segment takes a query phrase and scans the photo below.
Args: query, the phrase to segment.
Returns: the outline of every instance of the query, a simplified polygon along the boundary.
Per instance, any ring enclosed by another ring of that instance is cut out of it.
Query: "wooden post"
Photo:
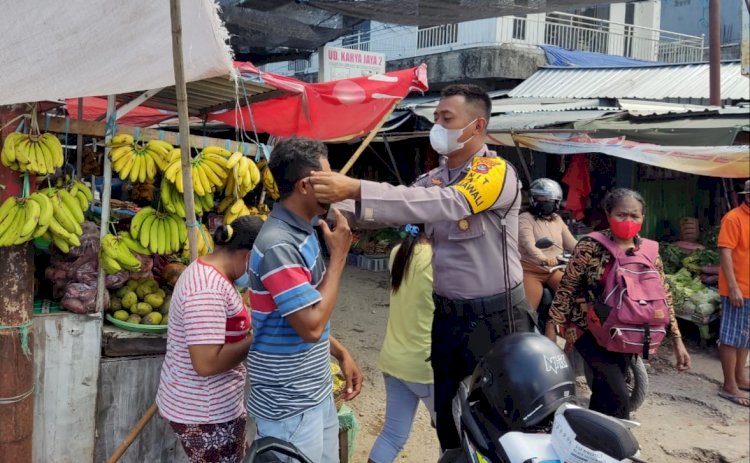
[[[515,146],[517,153],[525,175],[530,185],[533,180],[528,166],[521,150],[520,146],[517,141],[515,137],[515,133],[511,132],[511,137]]]
[[[76,170],[76,177],[81,180],[83,176],[82,171],[83,147],[83,136],[80,132],[77,136],[77,147]],[[83,98],[78,98],[78,106],[77,117],[78,121],[83,120]]]
[[[186,213],[186,219],[188,231],[188,240],[191,261],[197,259],[198,255],[197,242],[197,228],[191,170],[191,164],[189,120],[186,85],[184,74],[183,56],[181,31],[182,31],[181,19],[180,0],[170,0],[170,7],[173,57],[175,80],[175,88],[179,122],[183,191]]]
[[[32,328],[33,298],[33,251],[30,243],[18,246],[0,248],[0,329],[0,462],[28,463],[32,461],[32,442],[34,403],[34,380],[33,355],[30,349],[33,345]]]
[[[103,162],[103,181],[101,199],[101,219],[100,240],[108,233],[111,208],[111,192],[112,170],[111,160],[109,155],[111,150],[109,146],[110,140],[115,135],[113,127],[105,134],[105,150]],[[104,270],[100,265],[97,287],[97,294],[96,309],[97,313],[102,313],[104,308],[104,301],[106,289],[106,275]],[[107,101],[107,123],[116,118],[115,99],[115,95],[109,95]],[[94,183],[93,188],[97,187]]]
[[[400,99],[395,101],[391,107],[363,141],[362,143],[340,171],[341,174],[346,175],[356,161],[388,119],[400,101]]]

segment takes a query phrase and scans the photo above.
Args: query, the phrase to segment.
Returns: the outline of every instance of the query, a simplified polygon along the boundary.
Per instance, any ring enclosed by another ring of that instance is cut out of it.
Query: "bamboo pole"
[[[395,100],[392,106],[364,140],[342,169],[341,169],[340,173],[346,175],[357,160],[385,123],[388,120],[398,104],[401,100]]]
[[[103,239],[108,232],[111,209],[111,195],[112,169],[111,160],[109,155],[111,150],[109,146],[111,139],[115,134],[114,126],[105,134],[105,150],[103,162],[103,181],[101,197],[101,216],[100,239]],[[104,269],[100,265],[98,278],[97,289],[96,312],[103,313],[106,288],[106,275]],[[115,95],[110,95],[107,99],[107,122],[116,120]],[[95,189],[95,184],[91,186]]]
[[[80,132],[77,136],[77,147],[76,170],[76,177],[81,180],[82,177],[82,169],[83,147],[83,136]],[[79,121],[83,120],[83,98],[78,98],[78,105],[77,118]]]
[[[530,185],[533,180],[528,166],[523,156],[522,150],[515,137],[515,133],[511,131],[511,137],[515,146],[517,153],[525,175]]]
[[[107,461],[107,463],[117,463],[125,452],[155,414],[157,410],[157,406],[155,402],[149,407],[141,418],[130,431],[112,455]]]
[[[188,233],[188,240],[191,261],[196,260],[198,256],[197,235],[194,197],[192,181],[191,166],[189,119],[186,84],[184,74],[184,69],[182,43],[182,32],[180,0],[170,0],[170,10],[172,34],[172,45],[175,80],[175,88],[178,111],[183,185],[183,195],[185,204]]]

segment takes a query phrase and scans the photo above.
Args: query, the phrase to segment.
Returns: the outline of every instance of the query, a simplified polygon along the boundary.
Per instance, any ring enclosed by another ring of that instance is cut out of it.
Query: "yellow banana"
[[[70,246],[61,236],[57,235],[52,235],[52,241],[55,246],[62,252],[66,254],[70,251]]]
[[[143,208],[137,212],[131,221],[130,229],[130,233],[133,238],[137,240],[140,235],[141,228],[147,217],[151,216],[155,212],[152,207],[148,206]]]
[[[129,173],[129,180],[132,184],[138,181],[141,167],[142,158],[135,154],[133,166]]]
[[[132,153],[132,146],[128,145],[124,145],[126,146],[122,146],[114,148],[110,151],[110,158],[114,166],[120,159],[126,157]]]
[[[75,183],[79,190],[79,191],[83,192],[86,197],[88,202],[91,202],[93,199],[93,195],[92,191],[85,183],[78,181],[75,182]]]
[[[28,135],[22,134],[18,139],[15,145],[15,153],[16,159],[19,164],[26,165],[30,163],[29,152],[29,140]]]
[[[230,151],[224,148],[215,146],[208,146],[202,149],[202,154],[213,154],[225,159],[231,156],[232,154]]]
[[[82,211],[83,212],[87,211],[89,206],[89,202],[85,194],[79,190],[78,192],[77,190],[74,196],[78,201]]]
[[[210,183],[212,191],[216,187],[223,187],[225,182],[218,176],[213,169],[209,166],[210,162],[203,162],[199,167],[203,174]]]
[[[155,214],[151,214],[146,217],[144,221],[140,228],[138,236],[134,236],[134,238],[138,239],[142,246],[152,251],[152,253],[155,253],[153,248],[150,244],[151,238],[151,231],[152,225],[157,218]]]
[[[2,151],[3,163],[7,162],[12,163],[16,162],[16,145],[23,136],[23,134],[19,132],[13,132],[8,134],[4,141]]]
[[[143,255],[150,255],[150,251],[146,248],[141,245],[138,241],[134,240],[128,232],[121,232],[117,234],[121,241],[121,243],[133,252]]]
[[[160,241],[160,230],[161,218],[155,216],[155,219],[152,223],[149,232],[150,234],[149,247],[153,252],[155,254],[161,254]]]
[[[131,171],[134,169],[136,158],[131,154],[124,158],[122,166],[118,173],[121,180],[123,181],[127,180],[130,176]]]
[[[99,261],[102,266],[106,272],[110,274],[114,274],[122,271],[122,267],[116,260],[100,251]]]
[[[254,161],[250,159],[246,159],[248,160],[248,168],[252,182],[252,186],[251,189],[254,189],[255,186],[260,183],[261,179],[261,173],[258,167]]]
[[[57,194],[52,198],[53,208],[53,216],[58,223],[67,231],[70,233],[80,234],[80,226],[76,219],[72,215],[71,211],[66,208],[59,194]]]
[[[157,165],[155,160],[156,154],[151,154],[151,152],[147,152],[144,156],[146,167],[146,178],[153,181],[156,176],[157,172]]]
[[[111,138],[110,143],[111,146],[127,144],[125,145],[132,145],[135,141],[132,135],[128,134],[117,134]]]
[[[166,178],[167,178],[174,183],[176,183],[176,178],[181,175],[181,161],[179,160],[173,161],[169,164],[165,170],[164,174]]]
[[[188,234],[186,222],[183,220],[179,220],[179,219],[176,221],[178,226],[179,240],[181,246],[185,244],[187,242]]]
[[[51,155],[53,165],[55,169],[61,167],[64,163],[64,159],[63,148],[61,144],[59,139],[54,135],[50,133],[45,133],[41,135],[41,141],[46,147]]]
[[[244,157],[242,153],[238,152],[233,152],[227,161],[226,168],[229,169],[233,169],[240,161],[243,157]]]
[[[68,210],[71,214],[78,222],[80,224],[84,222],[85,218],[82,211],[80,203],[66,190],[60,189],[58,193],[64,205]]]
[[[2,223],[4,223],[5,219],[11,210],[17,206],[17,202],[15,197],[11,196],[4,201],[0,207],[0,229],[2,229]]]
[[[182,221],[180,218],[173,215],[169,216],[169,237],[171,241],[171,252],[173,253],[179,251],[181,247],[180,238],[179,227],[178,223]]]
[[[21,229],[20,235],[30,237],[38,225],[41,211],[40,205],[36,202],[32,200],[27,200],[24,204],[25,216],[23,225]]]
[[[14,202],[13,207],[8,212],[5,218],[0,225],[0,246],[7,246],[6,242],[10,242],[11,237],[15,238],[17,235],[14,230],[24,217],[19,218],[19,214],[23,216],[24,213],[21,207],[16,203],[15,198],[12,198]]]

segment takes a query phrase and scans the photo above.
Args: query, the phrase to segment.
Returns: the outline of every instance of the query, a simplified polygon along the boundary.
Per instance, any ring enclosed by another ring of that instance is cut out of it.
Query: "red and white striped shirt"
[[[160,383],[156,400],[161,416],[171,421],[184,424],[205,424],[222,423],[235,419],[244,414],[243,400],[245,383],[245,367],[241,364],[229,371],[206,377],[199,376],[193,368],[188,347],[192,345],[224,345],[228,335],[233,335],[227,329],[227,321],[232,318],[235,323],[244,314],[248,322],[245,331],[250,328],[245,305],[232,283],[217,269],[199,259],[188,266],[176,284],[170,305],[167,350],[161,373]],[[239,328],[233,325],[230,330],[234,331]]]

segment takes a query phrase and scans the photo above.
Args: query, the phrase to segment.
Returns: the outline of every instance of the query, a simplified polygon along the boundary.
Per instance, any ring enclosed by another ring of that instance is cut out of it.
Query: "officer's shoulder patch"
[[[478,157],[473,160],[469,171],[463,179],[452,187],[457,190],[466,198],[474,214],[487,210],[496,202],[503,190],[505,182],[507,165],[504,159],[497,157]]]

